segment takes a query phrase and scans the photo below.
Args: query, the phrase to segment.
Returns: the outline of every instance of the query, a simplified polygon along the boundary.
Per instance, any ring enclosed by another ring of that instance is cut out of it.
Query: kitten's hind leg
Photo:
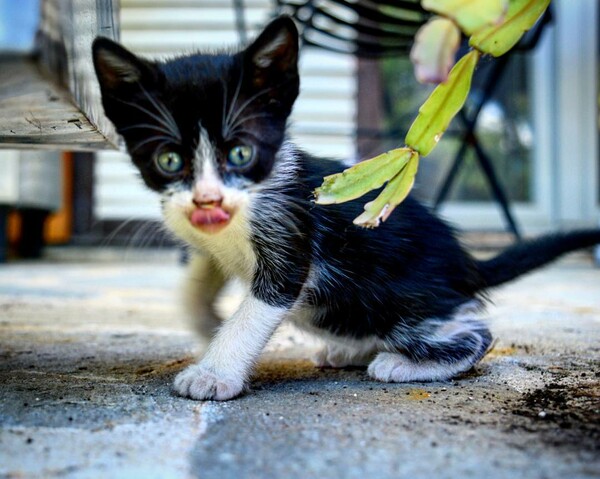
[[[449,320],[427,320],[407,332],[397,328],[390,340],[398,352],[380,352],[368,367],[368,374],[375,379],[386,382],[437,381],[449,379],[460,373],[468,370],[484,356],[492,342],[492,337],[486,325],[469,314],[460,314]]]
[[[226,282],[225,278],[221,272],[209,257],[196,254],[191,257],[188,272],[184,293],[185,306],[188,314],[194,327],[201,337],[208,342],[214,335],[222,321],[214,309],[214,304],[217,297]]]

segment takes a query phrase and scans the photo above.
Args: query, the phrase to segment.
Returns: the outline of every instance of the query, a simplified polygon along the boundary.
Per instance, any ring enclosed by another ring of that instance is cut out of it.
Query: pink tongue
[[[192,214],[190,218],[191,223],[196,226],[201,225],[213,224],[226,222],[230,220],[230,215],[220,207],[215,206],[215,207],[206,209],[202,208],[196,209]]]

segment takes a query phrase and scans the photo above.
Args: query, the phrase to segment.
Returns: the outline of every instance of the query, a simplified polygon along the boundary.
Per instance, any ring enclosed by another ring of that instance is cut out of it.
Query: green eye
[[[183,170],[184,166],[183,160],[179,154],[174,152],[168,151],[170,152],[163,152],[157,156],[155,162],[160,172],[166,175],[175,175],[179,173]]]
[[[229,151],[228,158],[228,163],[235,167],[242,167],[247,165],[253,160],[254,156],[254,147],[247,145],[239,145],[234,147]]]

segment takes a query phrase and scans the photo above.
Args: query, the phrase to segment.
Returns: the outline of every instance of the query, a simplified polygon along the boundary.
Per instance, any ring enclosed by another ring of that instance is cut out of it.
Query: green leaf
[[[325,177],[322,185],[314,191],[316,204],[334,204],[341,203],[355,199],[374,189],[381,187],[384,183],[397,174],[406,164],[410,158],[405,149],[399,148],[385,153],[371,159],[361,162],[342,172]]]
[[[482,28],[499,22],[506,12],[508,5],[508,0],[422,0],[422,6],[426,9],[454,20],[467,35],[471,35],[476,31]]]
[[[406,145],[415,150],[422,156],[429,154],[437,144],[453,118],[462,107],[470,89],[472,75],[479,58],[479,52],[473,50],[461,58],[452,69],[446,82],[438,85],[420,109],[417,117],[411,126],[405,140]]]
[[[354,224],[369,228],[377,227],[382,221],[386,221],[394,209],[406,198],[413,186],[418,167],[419,157],[418,153],[409,149],[405,149],[408,157],[408,161],[404,168],[393,177],[380,194],[375,199],[364,206],[364,212],[353,221]]]
[[[502,55],[508,51],[517,43],[524,33],[532,27],[548,7],[550,0],[511,0],[509,6],[505,19],[498,25],[493,25],[482,29],[476,32],[470,39],[470,45],[485,53],[488,53],[496,57]]]
[[[453,65],[460,42],[461,34],[455,23],[448,19],[439,17],[434,17],[418,30],[409,56],[415,67],[415,76],[420,83],[440,83],[446,80],[449,72]]]

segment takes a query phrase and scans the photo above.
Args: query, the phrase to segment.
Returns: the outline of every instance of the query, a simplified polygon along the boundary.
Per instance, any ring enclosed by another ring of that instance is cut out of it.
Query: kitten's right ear
[[[297,68],[299,43],[298,32],[294,22],[289,16],[283,15],[269,23],[255,41],[248,47],[246,55],[250,60],[253,66],[257,71],[257,75],[263,75],[269,73],[297,76]]]
[[[155,78],[155,71],[149,63],[139,58],[117,43],[107,38],[99,37],[94,40],[92,47],[94,65],[98,79],[103,91],[112,91],[117,90],[123,87],[131,86],[146,82]]]

